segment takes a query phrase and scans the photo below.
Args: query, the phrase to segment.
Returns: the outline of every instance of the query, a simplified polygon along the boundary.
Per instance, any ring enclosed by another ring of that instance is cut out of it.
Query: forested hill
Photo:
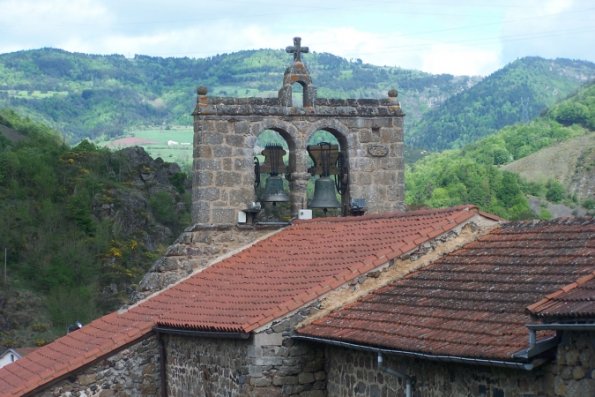
[[[595,64],[589,62],[564,59],[548,60],[535,57],[528,57],[516,61],[499,70],[467,90],[449,98],[440,106],[427,113],[407,131],[406,138],[408,144],[412,146],[436,151],[463,146],[490,134],[505,126],[532,120],[549,107],[576,91],[579,86],[595,79]]]
[[[9,111],[1,110],[0,116],[0,245],[3,260],[6,251],[6,269],[0,277],[0,347],[30,346],[47,342],[64,333],[67,325],[77,320],[87,322],[102,314],[116,309],[126,302],[131,289],[152,263],[190,222],[190,186],[187,178],[176,164],[151,159],[141,148],[129,148],[114,152],[98,148],[85,141],[73,148],[64,145],[58,134],[45,126],[24,119]]]
[[[580,89],[577,94],[552,106],[543,115],[528,123],[519,123],[502,129],[496,133],[461,148],[432,154],[407,167],[405,176],[407,205],[414,206],[444,207],[465,203],[475,204],[485,211],[499,215],[507,219],[518,219],[538,217],[547,218],[553,215],[546,210],[550,203],[563,204],[578,211],[595,212],[593,168],[595,170],[593,136],[595,129],[595,82]],[[528,175],[527,170],[517,161],[548,147],[548,156],[538,160],[534,156],[532,161],[540,161],[542,172],[529,180],[522,179],[519,175]],[[585,147],[570,151],[565,143],[572,141],[581,142]],[[541,202],[542,206],[536,209],[529,206],[529,196],[533,202]],[[568,159],[563,153],[573,152],[580,158]],[[514,167],[505,166],[513,161],[518,164]],[[565,173],[558,172],[559,168],[565,168]]]
[[[211,95],[234,96],[260,96],[275,97],[282,84],[283,74],[292,57],[282,50],[251,50],[201,59],[136,56],[130,59],[120,55],[103,56],[74,53],[48,48],[4,54],[0,55],[0,108],[7,107],[35,117],[65,133],[69,142],[76,142],[84,137],[120,136],[125,128],[138,125],[157,125],[168,124],[191,125],[191,113],[195,104],[197,86],[206,85]],[[393,67],[372,66],[357,60],[351,61],[326,53],[312,53],[304,56],[318,90],[318,97],[355,98],[374,98],[385,97],[388,90],[396,86],[401,92],[400,99],[410,121],[416,120],[432,105],[439,104],[449,97],[468,88],[480,80],[476,77],[436,75]]]

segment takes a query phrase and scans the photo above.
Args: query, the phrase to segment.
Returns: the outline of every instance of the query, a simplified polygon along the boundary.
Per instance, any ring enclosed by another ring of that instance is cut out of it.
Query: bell
[[[266,184],[265,189],[262,195],[261,201],[266,202],[273,202],[273,204],[277,202],[289,202],[289,197],[283,188],[283,178],[279,175],[271,175],[267,180]]]
[[[310,208],[321,208],[325,209],[332,208],[340,208],[341,204],[339,202],[336,197],[335,183],[330,177],[326,176],[322,176],[315,181],[315,185],[313,197],[309,205]]]

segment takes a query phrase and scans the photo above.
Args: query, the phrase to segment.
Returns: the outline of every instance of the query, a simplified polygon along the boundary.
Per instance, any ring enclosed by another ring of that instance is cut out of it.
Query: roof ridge
[[[595,217],[591,216],[584,216],[580,217],[561,217],[549,220],[542,220],[536,219],[526,220],[512,221],[503,223],[503,228],[525,227],[548,226],[558,225],[563,226],[582,226],[588,224],[595,224]]]
[[[328,223],[358,221],[380,219],[390,219],[402,217],[411,217],[455,212],[462,211],[470,211],[474,210],[479,213],[478,207],[471,204],[466,204],[457,206],[442,208],[428,208],[412,211],[396,211],[381,213],[370,214],[359,216],[329,217],[322,217],[306,220],[297,219],[292,221],[293,224],[316,223]],[[481,214],[493,220],[501,220],[496,216],[491,214],[483,213]]]

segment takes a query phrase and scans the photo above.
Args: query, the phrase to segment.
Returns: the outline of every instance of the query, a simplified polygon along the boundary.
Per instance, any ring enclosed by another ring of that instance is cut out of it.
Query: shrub
[[[565,191],[563,186],[559,182],[554,180],[549,180],[546,185],[546,200],[553,202],[560,202],[565,196]]]

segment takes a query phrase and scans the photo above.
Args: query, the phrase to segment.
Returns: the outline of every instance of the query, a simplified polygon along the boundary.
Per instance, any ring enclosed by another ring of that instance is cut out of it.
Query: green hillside
[[[487,77],[477,84],[465,91],[448,99],[440,106],[425,114],[422,120],[415,124],[407,131],[406,140],[408,145],[435,151],[459,147],[475,141],[496,131],[505,126],[532,120],[549,107],[576,91],[582,84],[595,79],[595,64],[588,62],[563,59],[549,60],[533,57],[518,60]]]
[[[550,201],[558,202],[566,198],[570,199],[559,181],[555,180],[531,181],[522,181],[518,174],[503,170],[500,166],[525,157],[549,146],[554,151],[557,144],[572,138],[586,135],[594,131],[593,118],[595,114],[595,83],[580,90],[575,96],[555,105],[541,117],[531,122],[506,127],[495,134],[461,148],[430,155],[406,168],[406,201],[408,205],[438,207],[467,203],[477,204],[481,209],[509,219],[520,219],[538,216],[530,210],[527,195],[540,196]],[[562,163],[568,160],[555,155]],[[554,168],[552,164],[543,164],[547,167]],[[587,173],[593,170],[585,169]]]
[[[6,272],[2,274],[0,296],[0,346],[23,346],[43,343],[63,333],[67,325],[77,320],[87,322],[101,314],[114,310],[126,302],[133,285],[189,222],[189,188],[186,177],[177,165],[151,159],[141,148],[131,148],[114,152],[98,148],[85,141],[73,148],[66,146],[57,132],[8,111],[0,111],[0,247],[6,254]]]
[[[195,89],[200,85],[208,86],[210,95],[249,97],[254,96],[275,97],[282,83],[282,76],[292,57],[282,50],[251,50],[200,59],[136,56],[131,59],[118,55],[103,56],[74,53],[47,48],[0,55],[0,108],[7,107],[40,120],[65,133],[68,142],[76,142],[84,138],[108,138],[123,135],[124,130],[140,126],[191,125],[191,113],[196,101]],[[385,97],[389,88],[396,87],[401,91],[400,99],[408,114],[407,123],[415,121],[433,104],[440,103],[450,96],[467,88],[480,80],[475,77],[456,77],[449,75],[437,75],[391,67],[380,67],[349,60],[325,53],[314,53],[304,55],[320,97],[350,98],[374,98]]]
[[[569,195],[580,203],[591,202],[585,206],[589,208],[595,207],[595,131],[595,89],[595,83],[582,88],[574,97],[557,104],[549,110],[548,115],[563,126],[580,126],[591,132],[555,145],[550,145],[525,157],[518,157],[514,161],[505,165],[505,169],[516,173],[529,182],[543,183],[552,180],[558,181],[565,189]]]

